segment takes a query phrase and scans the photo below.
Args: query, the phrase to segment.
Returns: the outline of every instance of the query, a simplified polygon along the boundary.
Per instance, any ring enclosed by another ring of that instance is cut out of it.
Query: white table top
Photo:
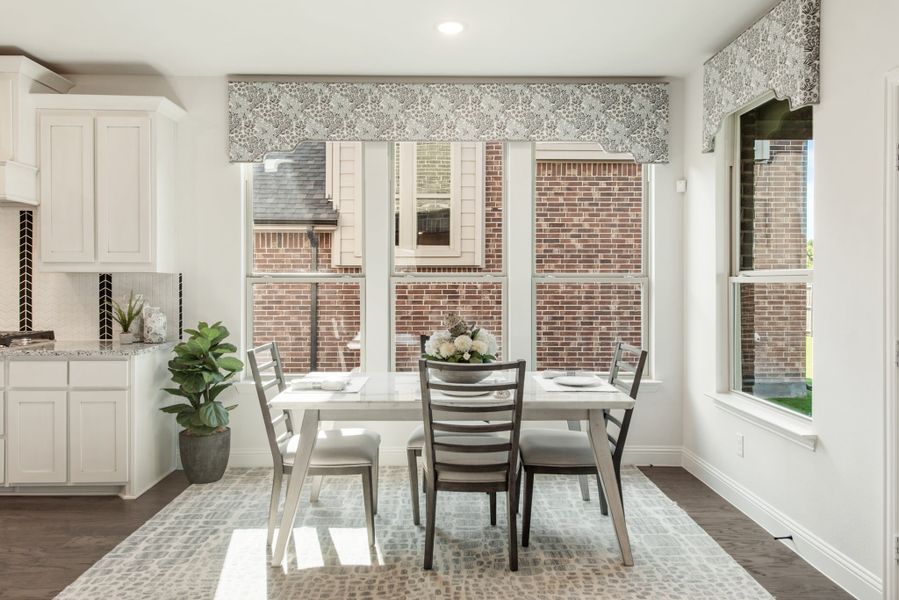
[[[401,420],[421,420],[420,386],[418,373],[381,372],[377,373],[353,373],[349,377],[368,377],[367,382],[359,393],[336,392],[320,390],[285,391],[272,398],[272,407],[288,410],[317,410],[325,412],[322,419],[359,418],[388,421]],[[539,420],[549,418],[586,418],[587,410],[614,409],[628,409],[634,407],[634,400],[622,392],[599,389],[592,391],[550,392],[543,390],[533,379],[534,372],[529,372],[526,377],[523,412],[523,419]],[[323,377],[346,377],[347,374],[315,373]]]

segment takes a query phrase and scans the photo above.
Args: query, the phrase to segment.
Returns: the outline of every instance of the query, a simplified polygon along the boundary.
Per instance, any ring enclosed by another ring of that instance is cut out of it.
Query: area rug
[[[405,468],[382,468],[376,548],[367,547],[360,477],[326,477],[319,501],[310,505],[306,491],[284,568],[269,568],[265,527],[271,471],[263,469],[233,469],[218,483],[190,487],[62,592],[58,599],[211,599],[222,600],[305,599],[492,599],[569,598],[631,600],[767,599],[772,597],[683,511],[633,467],[622,471],[626,511],[635,562],[633,567],[622,566],[610,518],[601,515],[594,491],[591,502],[582,501],[576,477],[540,476],[536,477],[530,547],[520,549],[520,570],[514,574],[507,569],[505,502],[498,501],[500,516],[496,527],[490,527],[487,497],[483,494],[439,493],[434,570],[421,570],[424,530],[413,525]]]

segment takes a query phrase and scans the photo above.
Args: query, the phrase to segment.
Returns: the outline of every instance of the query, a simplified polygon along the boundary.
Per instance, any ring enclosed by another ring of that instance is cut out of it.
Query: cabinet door
[[[72,391],[70,394],[69,469],[71,483],[124,483],[127,479],[127,420],[126,415],[127,391]]]
[[[69,113],[54,113],[42,115],[40,125],[40,185],[41,257],[44,262],[93,262],[95,257],[94,216],[94,166],[93,117],[80,111],[73,111]]]
[[[99,262],[130,263],[149,263],[151,259],[151,237],[153,233],[150,180],[150,120],[148,116],[107,116],[100,114],[96,120],[96,166],[98,241],[98,258]]]
[[[11,484],[40,483],[64,483],[67,478],[67,434],[66,430],[67,414],[66,391],[9,391],[7,397],[8,425],[7,429],[8,479]]]

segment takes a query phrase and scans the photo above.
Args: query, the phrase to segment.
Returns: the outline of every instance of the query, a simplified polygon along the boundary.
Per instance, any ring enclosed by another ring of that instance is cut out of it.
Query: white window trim
[[[719,344],[724,343],[725,353],[718,355],[729,357],[719,374],[719,392],[708,395],[716,400],[718,406],[751,422],[764,421],[767,429],[790,430],[782,424],[798,421],[807,425],[813,421],[813,417],[781,406],[764,398],[750,394],[736,388],[737,373],[741,371],[741,361],[737,328],[739,307],[737,290],[740,283],[804,283],[812,287],[814,283],[813,269],[739,270],[740,212],[740,134],[739,130],[740,116],[776,98],[773,93],[767,93],[729,116],[730,121],[722,128],[724,141],[719,147],[728,148],[722,162],[727,175],[723,187],[725,198],[725,231],[729,231],[728,242],[725,249],[727,270],[726,284],[724,293],[726,318],[718,318],[718,326],[726,325],[726,331],[719,331]],[[787,438],[799,436],[801,444],[814,452],[816,437],[811,429],[801,426],[787,432]],[[756,404],[754,408],[748,409],[745,402]]]

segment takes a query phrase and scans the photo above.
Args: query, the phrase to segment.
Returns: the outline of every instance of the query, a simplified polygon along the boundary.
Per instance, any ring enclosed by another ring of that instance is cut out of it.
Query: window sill
[[[732,393],[719,392],[706,394],[722,410],[811,451],[815,451],[818,437],[809,421],[801,417],[789,415],[770,407],[765,406],[761,403]]]

